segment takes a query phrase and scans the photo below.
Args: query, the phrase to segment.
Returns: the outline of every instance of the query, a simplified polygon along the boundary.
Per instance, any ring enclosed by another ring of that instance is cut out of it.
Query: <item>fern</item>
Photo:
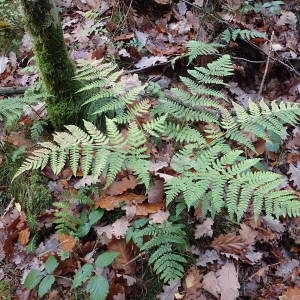
[[[281,137],[286,135],[285,124],[297,125],[300,109],[297,104],[287,103],[267,103],[263,101],[257,104],[249,100],[247,109],[236,103],[232,103],[232,110],[226,96],[217,87],[226,85],[224,78],[233,74],[233,70],[228,54],[206,65],[189,70],[188,75],[180,78],[185,88],[174,88],[165,93],[152,84],[149,90],[159,96],[157,103],[145,99],[141,99],[145,86],[134,88],[128,91],[125,84],[119,80],[121,74],[113,63],[102,63],[83,64],[76,78],[86,82],[85,87],[80,91],[92,91],[92,95],[85,103],[90,103],[100,101],[101,105],[96,113],[105,114],[112,112],[116,115],[111,119],[106,118],[106,133],[99,131],[92,123],[84,121],[84,130],[72,125],[66,126],[67,132],[54,133],[54,141],[41,143],[41,148],[34,150],[27,158],[14,177],[33,169],[42,169],[49,163],[55,174],[59,174],[68,162],[75,176],[79,168],[85,176],[92,175],[95,179],[101,176],[106,177],[106,188],[112,183],[119,172],[124,169],[132,171],[147,188],[150,184],[149,161],[149,152],[145,146],[148,139],[162,137],[177,142],[175,155],[170,164],[171,172],[177,175],[165,182],[165,189],[168,205],[179,196],[183,197],[188,208],[196,206],[201,200],[204,214],[209,211],[213,216],[223,209],[227,209],[229,216],[239,221],[252,203],[255,218],[264,211],[268,216],[273,215],[293,216],[300,215],[299,204],[292,192],[277,190],[283,181],[280,175],[271,172],[257,171],[254,167],[259,163],[260,159],[245,159],[245,147],[255,150],[248,134],[270,141],[273,136]],[[208,45],[194,41],[188,43],[188,56],[215,54],[219,45]],[[241,150],[231,150],[230,139],[242,146]],[[122,131],[118,129],[118,124],[122,124]]]
[[[198,56],[201,55],[206,55],[217,54],[218,52],[217,48],[219,47],[223,47],[223,45],[219,44],[208,44],[201,41],[196,41],[192,40],[192,41],[187,42],[187,49],[188,47],[187,55],[189,58],[189,63]]]
[[[111,63],[105,63],[101,60],[93,63],[79,62],[80,69],[74,79],[84,82],[84,87],[77,92],[92,92],[92,95],[86,99],[83,105],[92,104],[96,104],[92,113],[92,115],[101,115],[114,114],[118,116],[114,120],[115,122],[123,124],[134,120],[149,108],[149,103],[146,101],[139,103],[135,103],[138,96],[142,93],[146,86],[147,85],[138,86],[127,90],[126,81],[119,81],[120,77],[123,73],[123,70],[117,71],[117,64]]]
[[[45,93],[37,94],[33,94],[27,93],[23,97],[7,98],[0,101],[0,121],[5,121],[7,127],[12,126],[18,120],[25,110],[41,102],[45,101],[46,98],[50,97],[50,95]]]
[[[221,34],[220,38],[222,42],[229,43],[232,39],[232,41],[236,41],[238,38],[250,40],[250,39],[259,38],[266,38],[266,34],[261,32],[245,29],[237,29],[231,30],[227,29]]]
[[[165,222],[161,227],[156,224],[150,224],[143,228],[139,228],[132,231],[130,237],[134,241],[142,241],[144,237],[151,237],[151,239],[144,243],[140,242],[137,243],[141,251],[150,252],[149,264],[153,265],[153,269],[163,282],[167,283],[182,277],[184,273],[184,266],[187,262],[181,253],[181,249],[186,245],[184,226],[183,225],[169,222]]]
[[[279,136],[286,136],[286,129],[284,125],[285,123],[293,125],[297,124],[298,117],[300,116],[300,105],[287,102],[281,102],[280,104],[276,104],[276,102],[272,102],[271,105],[267,105],[263,100],[258,105],[249,99],[249,109],[247,110],[238,104],[233,102],[235,116],[225,109],[222,110],[222,115],[220,123],[221,127],[226,130],[224,137],[235,141],[250,148],[255,151],[253,145],[243,132],[249,132],[256,136],[270,141],[270,136],[272,133]]]
[[[300,213],[299,209],[300,205],[296,200],[296,196],[291,192],[285,191],[275,191],[273,190],[284,182],[283,178],[276,173],[259,171],[250,171],[261,159],[244,159],[241,155],[243,151],[237,150],[231,150],[225,145],[218,144],[210,148],[198,151],[197,146],[191,151],[192,147],[183,150],[177,154],[171,165],[179,175],[169,180],[165,183],[167,198],[167,204],[171,203],[178,195],[182,194],[188,207],[197,206],[199,202],[205,195],[209,193],[210,197],[205,200],[210,202],[205,204],[209,207],[213,216],[223,208],[227,208],[229,216],[240,221],[243,215],[247,210],[251,201],[253,202],[254,210],[254,215],[256,219],[261,212],[263,202],[266,209],[266,214],[270,216],[276,207],[277,215],[287,215],[294,216]],[[275,203],[275,199],[279,199],[281,195],[286,195]]]
[[[104,213],[104,210],[93,209],[90,211],[83,210],[80,214],[79,217],[72,214],[71,211],[69,202],[54,202],[53,205],[59,210],[54,213],[55,218],[52,223],[56,224],[55,228],[56,232],[69,235],[78,238],[82,238],[88,234],[92,226],[101,219]],[[74,198],[71,202],[75,202]],[[80,200],[76,202],[83,202]],[[88,202],[85,199],[84,202]]]
[[[40,143],[41,148],[33,151],[32,153],[25,161],[14,177],[15,178],[24,172],[35,169],[43,169],[49,163],[55,174],[60,173],[68,161],[70,161],[70,166],[75,175],[80,166],[85,176],[91,174],[94,178],[98,178],[102,173],[106,172],[107,181],[106,186],[110,185],[115,178],[118,172],[127,167],[131,168],[145,186],[148,187],[150,180],[148,170],[149,159],[146,153],[146,148],[142,146],[146,141],[146,137],[144,131],[140,130],[134,122],[128,128],[127,138],[121,134],[112,120],[106,118],[107,132],[106,136],[102,133],[92,124],[86,121],[84,123],[87,132],[73,125],[66,126],[69,132],[54,133],[54,142],[48,142]],[[157,128],[152,124],[148,126],[154,131],[160,130],[159,123]],[[80,165],[80,157],[83,159]]]
[[[210,123],[218,123],[218,115],[215,110],[221,110],[223,107],[219,100],[221,99],[227,101],[225,95],[209,87],[211,85],[225,85],[225,84],[221,77],[232,75],[233,70],[230,62],[230,58],[228,55],[224,55],[215,61],[207,65],[207,67],[197,67],[192,70],[188,70],[188,72],[191,76],[191,78],[185,77],[181,77],[182,82],[188,87],[188,92],[178,88],[171,89],[171,94],[169,98],[163,97],[159,98],[159,103],[156,108],[154,108],[153,113],[160,113],[158,114],[168,113],[182,123],[185,122],[189,122],[202,121]]]

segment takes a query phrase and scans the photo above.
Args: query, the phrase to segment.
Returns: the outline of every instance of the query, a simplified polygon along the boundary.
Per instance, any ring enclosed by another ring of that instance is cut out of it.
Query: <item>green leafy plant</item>
[[[260,3],[255,3],[255,1],[251,0],[246,0],[248,1],[243,1],[243,4],[241,9],[241,13],[246,13],[253,10],[256,13],[261,13],[262,9],[263,8],[264,8],[268,9],[270,13],[278,15],[281,13],[281,9],[280,5],[284,5],[285,3],[282,1],[269,1],[262,4]]]
[[[84,156],[81,167],[85,176],[90,173],[94,178],[98,178],[102,173],[106,174],[107,181],[106,186],[110,185],[113,181],[118,172],[127,167],[132,169],[144,185],[148,187],[150,178],[147,169],[147,165],[149,164],[148,157],[145,153],[146,148],[143,146],[146,141],[146,134],[133,123],[129,126],[127,137],[124,137],[119,131],[114,121],[106,119],[107,136],[99,131],[92,123],[85,121],[84,123],[87,133],[75,126],[71,125],[67,126],[69,133],[63,132],[55,134],[55,143],[47,142],[41,143],[43,148],[33,151],[33,155],[27,159],[26,163],[21,167],[15,177],[28,170],[43,168],[49,161],[52,168],[56,175],[61,171],[69,158],[72,171],[76,174],[79,164],[80,153]],[[156,124],[160,125],[158,119],[144,125],[145,130],[154,132]]]
[[[109,289],[109,285],[107,280],[104,276],[100,275],[91,275],[95,272],[96,268],[103,268],[108,266],[112,264],[114,260],[119,254],[119,252],[108,251],[101,254],[96,259],[94,264],[84,264],[76,273],[72,282],[71,288],[75,289],[82,286],[83,284],[87,282],[85,289],[90,295],[90,300],[105,300],[108,294]],[[25,279],[24,286],[29,289],[35,289],[38,285],[38,295],[40,299],[47,294],[50,290],[55,281],[55,271],[59,265],[59,263],[54,256],[49,256],[45,263],[45,271],[35,270],[37,269],[30,270]]]
[[[90,300],[105,300],[108,294],[109,290],[109,284],[107,280],[104,276],[95,274],[93,275],[91,274],[95,273],[96,268],[103,268],[108,266],[112,264],[116,257],[119,256],[119,252],[109,251],[101,254],[96,259],[94,264],[84,264],[76,273],[72,282],[71,289],[75,289],[81,286],[85,283],[87,283],[85,289],[90,295]]]
[[[185,225],[171,222],[166,222],[160,226],[156,224],[149,224],[146,226],[148,219],[141,219],[134,222],[133,226],[128,229],[126,236],[126,240],[128,243],[131,239],[143,252],[150,252],[150,255],[148,263],[153,266],[153,270],[160,278],[163,282],[167,283],[182,277],[184,273],[184,265],[188,261],[183,257],[182,253],[185,248],[187,241],[185,240],[186,232],[184,231]]]
[[[235,215],[239,223],[246,210],[247,212],[251,198],[253,203],[254,217],[257,219],[262,210],[264,204],[267,216],[271,216],[274,212],[278,218],[279,215],[285,215],[296,216],[300,214],[300,205],[295,194],[287,190],[279,191],[273,190],[285,181],[279,174],[261,171],[252,172],[251,170],[261,159],[247,159],[241,156],[244,151],[236,150],[232,150],[226,145],[219,144],[202,150],[196,145],[188,145],[176,155],[173,161],[173,168],[178,174],[166,182],[167,204],[172,202],[182,192],[184,200],[188,207],[197,206],[201,199],[205,215],[209,209],[213,216],[217,213],[225,206],[232,220]]]
[[[45,98],[49,97],[49,94],[44,93],[34,94],[29,93],[25,93],[24,97],[7,98],[0,101],[0,121],[5,121],[6,127],[9,127],[15,124],[16,122],[20,117],[26,109],[30,109],[35,105],[41,102],[45,101]]]
[[[256,38],[266,38],[266,34],[265,33],[253,30],[243,29],[233,29],[235,30],[226,29],[220,36],[221,41],[227,43],[228,43],[231,41],[235,41],[239,38],[244,39],[248,39],[248,40]]]
[[[45,271],[43,272],[39,270],[34,269],[29,272],[26,277],[24,282],[24,286],[29,289],[33,289],[38,286],[38,294],[39,298],[41,298],[47,294],[50,290],[55,281],[55,277],[53,273],[58,266],[59,264],[55,257],[53,256],[49,256],[45,263]]]
[[[81,212],[79,218],[70,213],[70,203],[64,202],[56,202],[52,204],[61,210],[54,214],[56,218],[52,222],[56,224],[55,230],[59,233],[66,234],[78,238],[82,238],[88,234],[92,226],[100,220],[104,214],[104,210],[94,208],[89,211],[85,210]]]

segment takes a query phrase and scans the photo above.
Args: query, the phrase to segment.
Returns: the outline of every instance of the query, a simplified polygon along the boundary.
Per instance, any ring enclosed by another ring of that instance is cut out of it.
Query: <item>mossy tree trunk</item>
[[[23,8],[25,28],[32,37],[34,51],[41,76],[45,84],[47,91],[55,97],[47,101],[47,105],[48,117],[56,130],[61,130],[65,124],[77,124],[81,121],[80,114],[80,98],[75,93],[79,88],[78,83],[72,79],[74,75],[74,66],[69,57],[64,41],[62,28],[59,17],[58,11],[53,0],[20,0]]]

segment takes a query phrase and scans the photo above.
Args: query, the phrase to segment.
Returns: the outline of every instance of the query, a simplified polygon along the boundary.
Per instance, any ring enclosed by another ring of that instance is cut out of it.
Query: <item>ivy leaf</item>
[[[86,288],[86,289],[90,294],[90,300],[105,300],[108,294],[109,289],[109,285],[107,279],[104,277],[100,275],[96,275],[91,278]]]
[[[89,264],[85,264],[84,266],[77,271],[75,275],[73,280],[72,287],[70,288],[74,289],[80,286],[83,282],[87,281],[91,274],[94,268],[93,265]]]
[[[51,275],[47,275],[47,276],[43,278],[43,279],[40,283],[38,291],[38,296],[41,298],[50,290],[52,286],[55,281],[55,276]]]
[[[42,279],[42,275],[41,271],[37,270],[34,269],[29,272],[25,280],[24,285],[26,288],[31,289],[35,288],[41,280]]]
[[[105,267],[111,264],[113,264],[112,263],[116,257],[120,255],[120,253],[115,251],[108,251],[98,256],[95,262],[95,265],[98,267]]]
[[[45,268],[48,274],[50,274],[56,269],[59,264],[54,256],[50,255],[45,263]]]

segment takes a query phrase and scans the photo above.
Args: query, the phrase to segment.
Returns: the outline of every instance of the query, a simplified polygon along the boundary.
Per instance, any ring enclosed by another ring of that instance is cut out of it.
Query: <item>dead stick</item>
[[[267,60],[263,76],[260,86],[258,94],[258,98],[260,98],[262,93],[263,87],[265,82],[266,76],[268,72],[269,67],[270,59],[272,48],[272,44],[274,33],[274,31],[273,30],[270,40],[269,47],[267,55]]]
[[[8,95],[19,94],[24,94],[24,92],[29,88],[27,87],[0,87],[0,96]]]

